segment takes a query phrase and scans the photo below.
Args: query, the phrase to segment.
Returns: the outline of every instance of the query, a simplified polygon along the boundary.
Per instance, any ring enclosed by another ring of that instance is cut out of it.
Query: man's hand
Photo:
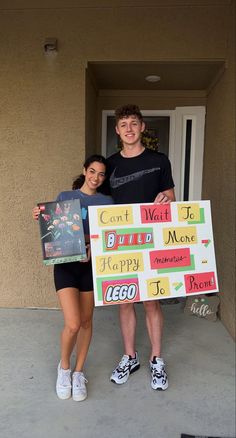
[[[174,189],[171,189],[158,193],[154,201],[154,203],[158,203],[162,204],[166,203],[169,204],[171,202],[175,201],[175,196]]]

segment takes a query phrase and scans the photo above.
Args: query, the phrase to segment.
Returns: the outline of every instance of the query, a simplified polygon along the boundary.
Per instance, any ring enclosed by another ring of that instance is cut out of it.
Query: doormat
[[[207,436],[197,435],[181,434],[181,438],[234,438],[236,437],[222,436],[223,437],[216,436],[218,437],[214,436],[215,437],[211,436]]]

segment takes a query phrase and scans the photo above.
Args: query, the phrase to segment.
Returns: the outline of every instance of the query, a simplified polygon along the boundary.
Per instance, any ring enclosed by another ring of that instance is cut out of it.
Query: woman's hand
[[[37,206],[33,208],[32,212],[32,216],[34,220],[38,220],[40,213],[40,208]]]

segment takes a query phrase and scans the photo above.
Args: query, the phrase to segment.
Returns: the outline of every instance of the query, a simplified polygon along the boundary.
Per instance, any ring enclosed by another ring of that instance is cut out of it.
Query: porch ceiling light
[[[160,76],[154,75],[149,75],[145,77],[145,80],[149,82],[156,82],[160,81],[161,77],[160,79]]]

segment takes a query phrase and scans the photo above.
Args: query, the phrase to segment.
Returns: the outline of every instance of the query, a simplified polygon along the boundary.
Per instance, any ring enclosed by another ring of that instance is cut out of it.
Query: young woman
[[[61,359],[58,366],[58,373],[56,387],[57,396],[61,399],[67,399],[71,397],[76,401],[83,401],[87,396],[86,379],[83,372],[83,367],[87,356],[92,334],[92,321],[94,305],[92,271],[89,243],[87,244],[87,260],[82,262],[74,262],[54,265],[54,276],[55,286],[64,317],[64,326],[61,336]],[[73,182],[72,191],[61,192],[58,196],[56,201],[65,201],[79,198],[81,205],[84,231],[86,238],[86,242],[89,242],[88,206],[93,205],[98,205],[113,204],[112,198],[97,191],[105,179],[106,165],[106,161],[104,157],[100,155],[92,155],[84,163],[83,173]],[[70,358],[75,345],[77,344],[76,362],[74,372],[71,374],[70,363]],[[36,206],[33,210],[33,218],[37,220],[41,210]]]

